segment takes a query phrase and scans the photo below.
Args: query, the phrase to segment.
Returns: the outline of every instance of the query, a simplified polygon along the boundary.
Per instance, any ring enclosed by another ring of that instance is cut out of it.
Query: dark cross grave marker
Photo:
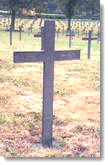
[[[85,35],[87,38],[88,34],[87,29],[85,32]]]
[[[90,57],[90,55],[91,43],[92,40],[97,40],[97,38],[92,38],[92,31],[90,29],[89,33],[89,37],[87,38],[82,38],[82,40],[87,40],[88,42],[88,60]]]
[[[12,45],[12,26],[10,24],[10,45]]]
[[[85,29],[86,31],[85,27],[82,31],[82,36],[85,36]]]
[[[33,29],[32,25],[32,23],[28,29],[29,33],[28,31],[29,36],[31,34]]]
[[[6,24],[6,18],[4,18],[3,25],[5,28]]]
[[[52,145],[52,133],[53,115],[53,92],[54,74],[54,61],[71,60],[80,60],[80,50],[66,50],[62,51],[62,50],[57,51],[53,50],[55,49],[55,23],[54,21],[50,21],[46,20],[44,26],[44,43],[44,50],[40,51],[28,52],[14,52],[14,62],[17,63],[43,62],[44,65],[43,70],[43,106],[42,125],[42,145],[45,147],[51,147]]]
[[[21,42],[21,36],[22,30],[22,26],[19,26],[19,39]]]
[[[42,20],[43,20],[41,16],[40,20],[39,27],[41,30]]]
[[[79,38],[79,36],[80,34],[79,29],[78,27],[77,34]]]
[[[77,33],[77,26],[74,31],[74,35],[78,34]]]
[[[8,26],[8,24],[6,24],[6,31],[9,31]]]
[[[99,44],[100,38],[100,29],[98,29],[97,37],[97,41]]]
[[[59,39],[60,29],[61,28],[59,28],[56,33],[57,33],[57,39]]]
[[[45,44],[44,37],[44,27],[41,27],[41,32],[39,32],[36,34],[34,34],[34,37],[39,38],[41,37],[41,50],[44,50],[44,42]]]
[[[64,25],[62,27],[62,36],[63,36],[65,32]]]
[[[71,28],[66,35],[67,36],[69,36],[69,48],[71,48],[71,41],[75,35],[74,30],[71,31]]]

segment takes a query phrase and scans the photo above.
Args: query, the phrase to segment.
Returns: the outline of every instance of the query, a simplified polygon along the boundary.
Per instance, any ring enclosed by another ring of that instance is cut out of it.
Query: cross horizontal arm
[[[82,38],[82,40],[90,40],[87,38]]]
[[[34,52],[36,51],[32,52],[28,51],[26,52],[27,51],[23,52],[14,52],[14,63],[25,63],[36,62],[40,62],[44,61],[44,51],[38,51]]]
[[[82,38],[82,40],[97,40],[97,38],[89,38],[91,39],[87,38]]]
[[[80,58],[80,50],[66,50],[64,51],[55,51],[54,54],[54,60],[57,61],[70,60],[79,60]]]
[[[46,56],[43,54],[46,52],[42,51],[30,52],[31,51],[26,51],[24,52],[14,52],[14,63],[30,63],[37,62],[41,62],[45,61]],[[71,60],[79,60],[80,58],[80,50],[66,50],[62,51],[54,51],[53,54],[54,57],[54,61],[58,61]]]
[[[97,40],[99,38],[91,38],[91,40]]]
[[[40,34],[34,34],[34,38],[35,37],[39,38],[43,36]]]

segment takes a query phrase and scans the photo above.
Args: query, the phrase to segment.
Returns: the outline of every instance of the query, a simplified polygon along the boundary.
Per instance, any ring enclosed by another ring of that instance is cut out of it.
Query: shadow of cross
[[[43,103],[42,122],[42,145],[45,147],[51,147],[52,145],[52,133],[53,115],[53,91],[54,73],[54,61],[69,60],[80,60],[80,50],[62,50],[56,51],[54,50],[55,46],[55,21],[47,20],[46,20],[44,24],[44,37],[44,50],[40,51],[36,51],[32,52],[33,51],[19,52],[14,52],[14,62],[17,63],[43,62],[44,63],[43,72]]]
[[[89,37],[87,38],[82,38],[82,40],[88,40],[88,60],[90,58],[90,54],[91,46],[91,41],[93,40],[97,40],[97,38],[92,38],[92,31],[90,29],[89,33]]]

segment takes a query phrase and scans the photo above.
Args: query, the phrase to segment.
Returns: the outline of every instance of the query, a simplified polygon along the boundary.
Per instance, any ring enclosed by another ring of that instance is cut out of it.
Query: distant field
[[[8,157],[78,157],[100,157],[100,44],[96,41],[92,41],[91,54],[91,58],[89,61],[87,58],[87,42],[80,39],[76,39],[72,40],[72,49],[81,49],[81,61],[71,61],[55,62],[54,89],[54,114],[53,135],[55,140],[54,149],[44,149],[42,146],[34,145],[34,142],[41,142],[41,133],[42,101],[43,75],[43,63],[19,64],[13,64],[13,51],[34,51],[41,49],[41,40],[33,37],[34,34],[22,33],[22,39],[23,40],[19,41],[19,33],[14,31],[13,36],[13,44],[11,47],[9,44],[9,32],[0,31],[0,155]],[[68,38],[62,35],[58,40],[56,36],[56,40],[55,49],[68,49]]]

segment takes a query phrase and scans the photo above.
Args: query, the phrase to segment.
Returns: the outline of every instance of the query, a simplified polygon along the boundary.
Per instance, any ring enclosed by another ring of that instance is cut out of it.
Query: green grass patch
[[[7,123],[6,122],[5,116],[1,113],[0,114],[0,125],[5,124],[3,123]]]

